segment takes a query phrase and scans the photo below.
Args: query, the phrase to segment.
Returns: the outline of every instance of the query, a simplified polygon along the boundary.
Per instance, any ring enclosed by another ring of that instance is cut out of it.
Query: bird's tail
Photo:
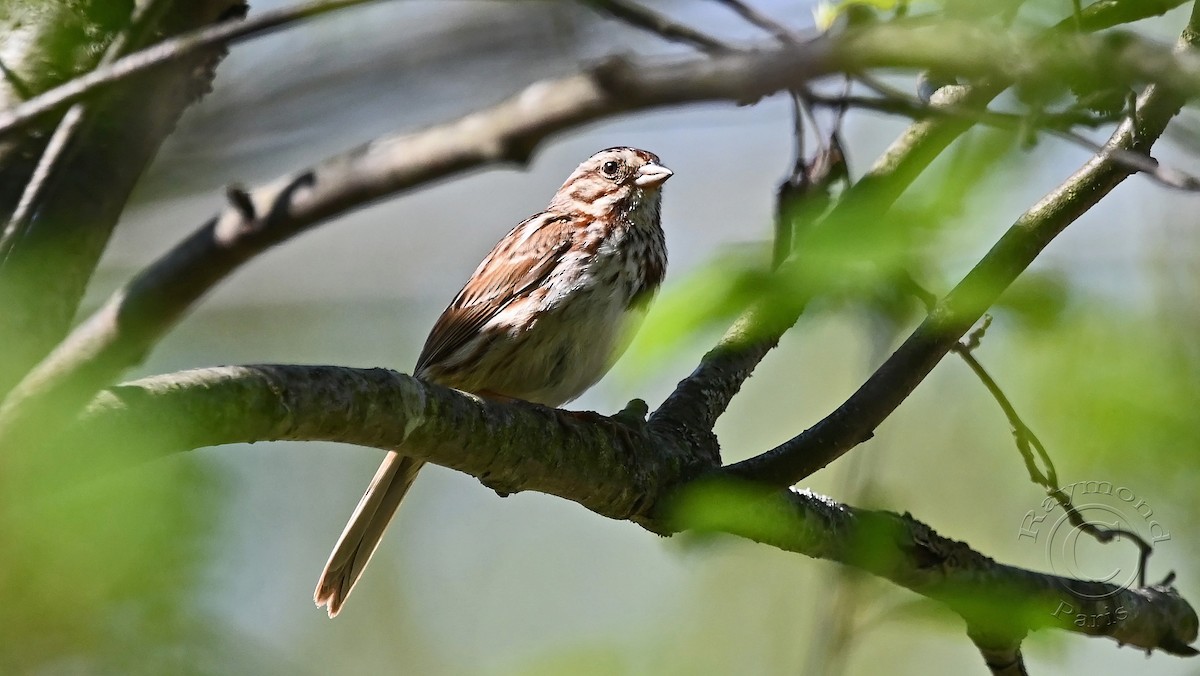
[[[357,506],[333,550],[316,587],[314,599],[318,607],[326,606],[330,618],[336,616],[374,553],[387,526],[424,462],[395,452],[389,452]]]

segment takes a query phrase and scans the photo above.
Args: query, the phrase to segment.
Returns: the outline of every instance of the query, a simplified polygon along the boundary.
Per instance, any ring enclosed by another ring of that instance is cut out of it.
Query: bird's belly
[[[632,332],[630,324],[631,313],[623,304],[619,307],[614,303],[603,311],[595,308],[585,316],[564,320],[558,317],[546,317],[552,322],[562,322],[549,342],[554,343],[554,349],[548,351],[550,357],[545,365],[548,376],[542,389],[530,400],[564,403],[576,398],[602,378],[624,351]]]
[[[603,377],[625,348],[641,312],[628,308],[628,301],[607,289],[578,290],[565,302],[558,306],[542,310],[533,325],[524,332],[508,334],[508,339],[494,344],[483,360],[490,368],[475,370],[476,381],[463,389],[504,395],[550,406],[558,406],[576,398]],[[520,308],[509,308],[518,313]]]

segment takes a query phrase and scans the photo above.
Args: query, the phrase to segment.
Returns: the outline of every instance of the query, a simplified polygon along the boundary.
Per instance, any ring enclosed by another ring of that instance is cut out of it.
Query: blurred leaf
[[[909,626],[919,623],[926,626],[949,632],[962,632],[962,619],[949,610],[942,604],[927,598],[922,597],[912,598],[911,596],[904,600],[882,609],[859,622],[856,631],[862,632],[876,627],[886,622],[894,622]]]
[[[581,676],[614,676],[630,673],[629,666],[623,652],[612,646],[575,645],[566,647],[533,660],[509,673],[522,676],[556,676],[562,674],[569,674]]]
[[[839,18],[860,10],[884,12],[892,12],[903,6],[910,4],[907,0],[834,0],[820,2],[813,8],[814,21],[817,28],[822,31],[828,31]]]
[[[187,657],[188,646],[198,647],[207,635],[186,601],[197,583],[219,487],[213,475],[183,455],[149,464],[121,463],[120,454],[135,444],[133,438],[95,439],[84,445],[40,450],[42,457],[28,459],[29,449],[6,449],[5,489],[0,496],[0,596],[6,600],[0,611],[0,673],[22,673],[42,668],[57,671],[70,664],[86,673],[196,673]],[[106,462],[97,464],[92,454],[103,455]],[[107,465],[108,469],[90,473],[85,470]]]
[[[778,491],[726,480],[692,484],[668,506],[673,526],[707,532],[725,532],[818,557],[841,561],[886,578],[903,581],[913,575],[913,557],[921,557],[921,551],[898,515],[885,512],[860,511],[852,516],[839,514],[811,517],[822,521],[819,526],[806,524],[795,507],[782,498]],[[937,582],[937,600],[972,622],[979,630],[1000,635],[1023,635],[1025,628],[1043,626],[1053,622],[1056,598],[1051,595],[1030,594],[996,581],[981,584],[979,578],[967,583],[964,578],[959,587],[953,578]],[[822,496],[807,493],[807,499],[829,501]]]
[[[916,184],[901,202],[889,208],[866,198],[842,203],[815,227],[796,228],[796,243],[791,261],[773,273],[766,267],[770,257],[765,245],[728,252],[680,282],[672,282],[653,307],[627,360],[634,369],[643,369],[657,363],[685,339],[701,331],[723,328],[751,305],[760,301],[783,316],[819,296],[825,308],[865,305],[894,317],[909,317],[918,307],[903,281],[915,272],[935,267],[938,239],[963,216],[997,163],[1012,158],[1016,144],[1014,134],[990,129],[966,136],[947,159]]]
[[[722,329],[757,298],[775,288],[768,280],[769,272],[766,267],[771,255],[764,245],[726,250],[721,258],[700,267],[681,282],[675,283],[655,301],[626,358],[624,367],[636,370],[646,369],[659,362],[687,338],[707,329]]]
[[[1054,271],[1038,272],[1025,272],[1005,291],[996,304],[996,309],[1007,313],[1029,328],[1037,330],[1049,330],[1055,327],[1062,319],[1067,307],[1067,297],[1068,289],[1066,281],[1062,274]]]
[[[1200,365],[1179,348],[1168,318],[1157,318],[1128,311],[1112,312],[1095,306],[1068,316],[1053,333],[1024,333],[1010,346],[1018,355],[1022,381],[1029,382],[1036,405],[1028,408],[1027,422],[1036,428],[1053,455],[1073,457],[1075,465],[1084,464],[1121,472],[1136,468],[1154,473],[1156,467],[1188,467],[1194,471],[1200,463],[1195,452],[1200,445],[1200,419],[1194,413],[1194,403],[1200,399]],[[1073,473],[1060,466],[1060,476],[1067,480]]]

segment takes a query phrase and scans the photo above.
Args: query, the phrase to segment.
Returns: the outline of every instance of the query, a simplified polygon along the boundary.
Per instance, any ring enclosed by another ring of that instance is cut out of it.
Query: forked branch
[[[789,551],[855,566],[947,605],[973,625],[1011,632],[1047,627],[1112,638],[1125,644],[1183,654],[1197,635],[1197,618],[1191,606],[1166,585],[1127,590],[1102,582],[1085,582],[1006,566],[942,536],[908,515],[857,509],[807,492],[764,490],[758,486],[710,480],[715,455],[696,448],[694,437],[678,435],[673,427],[636,422],[626,417],[585,416],[523,403],[496,403],[386,370],[312,366],[261,365],[204,369],[154,377],[113,388],[100,396],[62,442],[81,441],[94,455],[75,470],[90,473],[106,454],[98,439],[126,445],[140,439],[150,456],[204,446],[264,440],[331,440],[385,449],[403,446],[417,458],[472,474],[487,486],[504,493],[534,490],[566,498],[606,517],[632,520],[663,534],[682,529],[730,533]],[[1109,616],[1123,607],[1121,622],[1076,626],[1075,615]]]

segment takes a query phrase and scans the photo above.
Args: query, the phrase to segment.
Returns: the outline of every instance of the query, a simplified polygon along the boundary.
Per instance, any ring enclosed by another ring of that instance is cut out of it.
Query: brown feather
[[[434,324],[418,359],[415,372],[419,375],[431,365],[447,359],[476,336],[485,324],[516,299],[539,285],[554,269],[563,253],[570,249],[577,229],[572,216],[543,212],[525,220],[500,240]],[[527,238],[522,231],[528,228],[534,228]]]

